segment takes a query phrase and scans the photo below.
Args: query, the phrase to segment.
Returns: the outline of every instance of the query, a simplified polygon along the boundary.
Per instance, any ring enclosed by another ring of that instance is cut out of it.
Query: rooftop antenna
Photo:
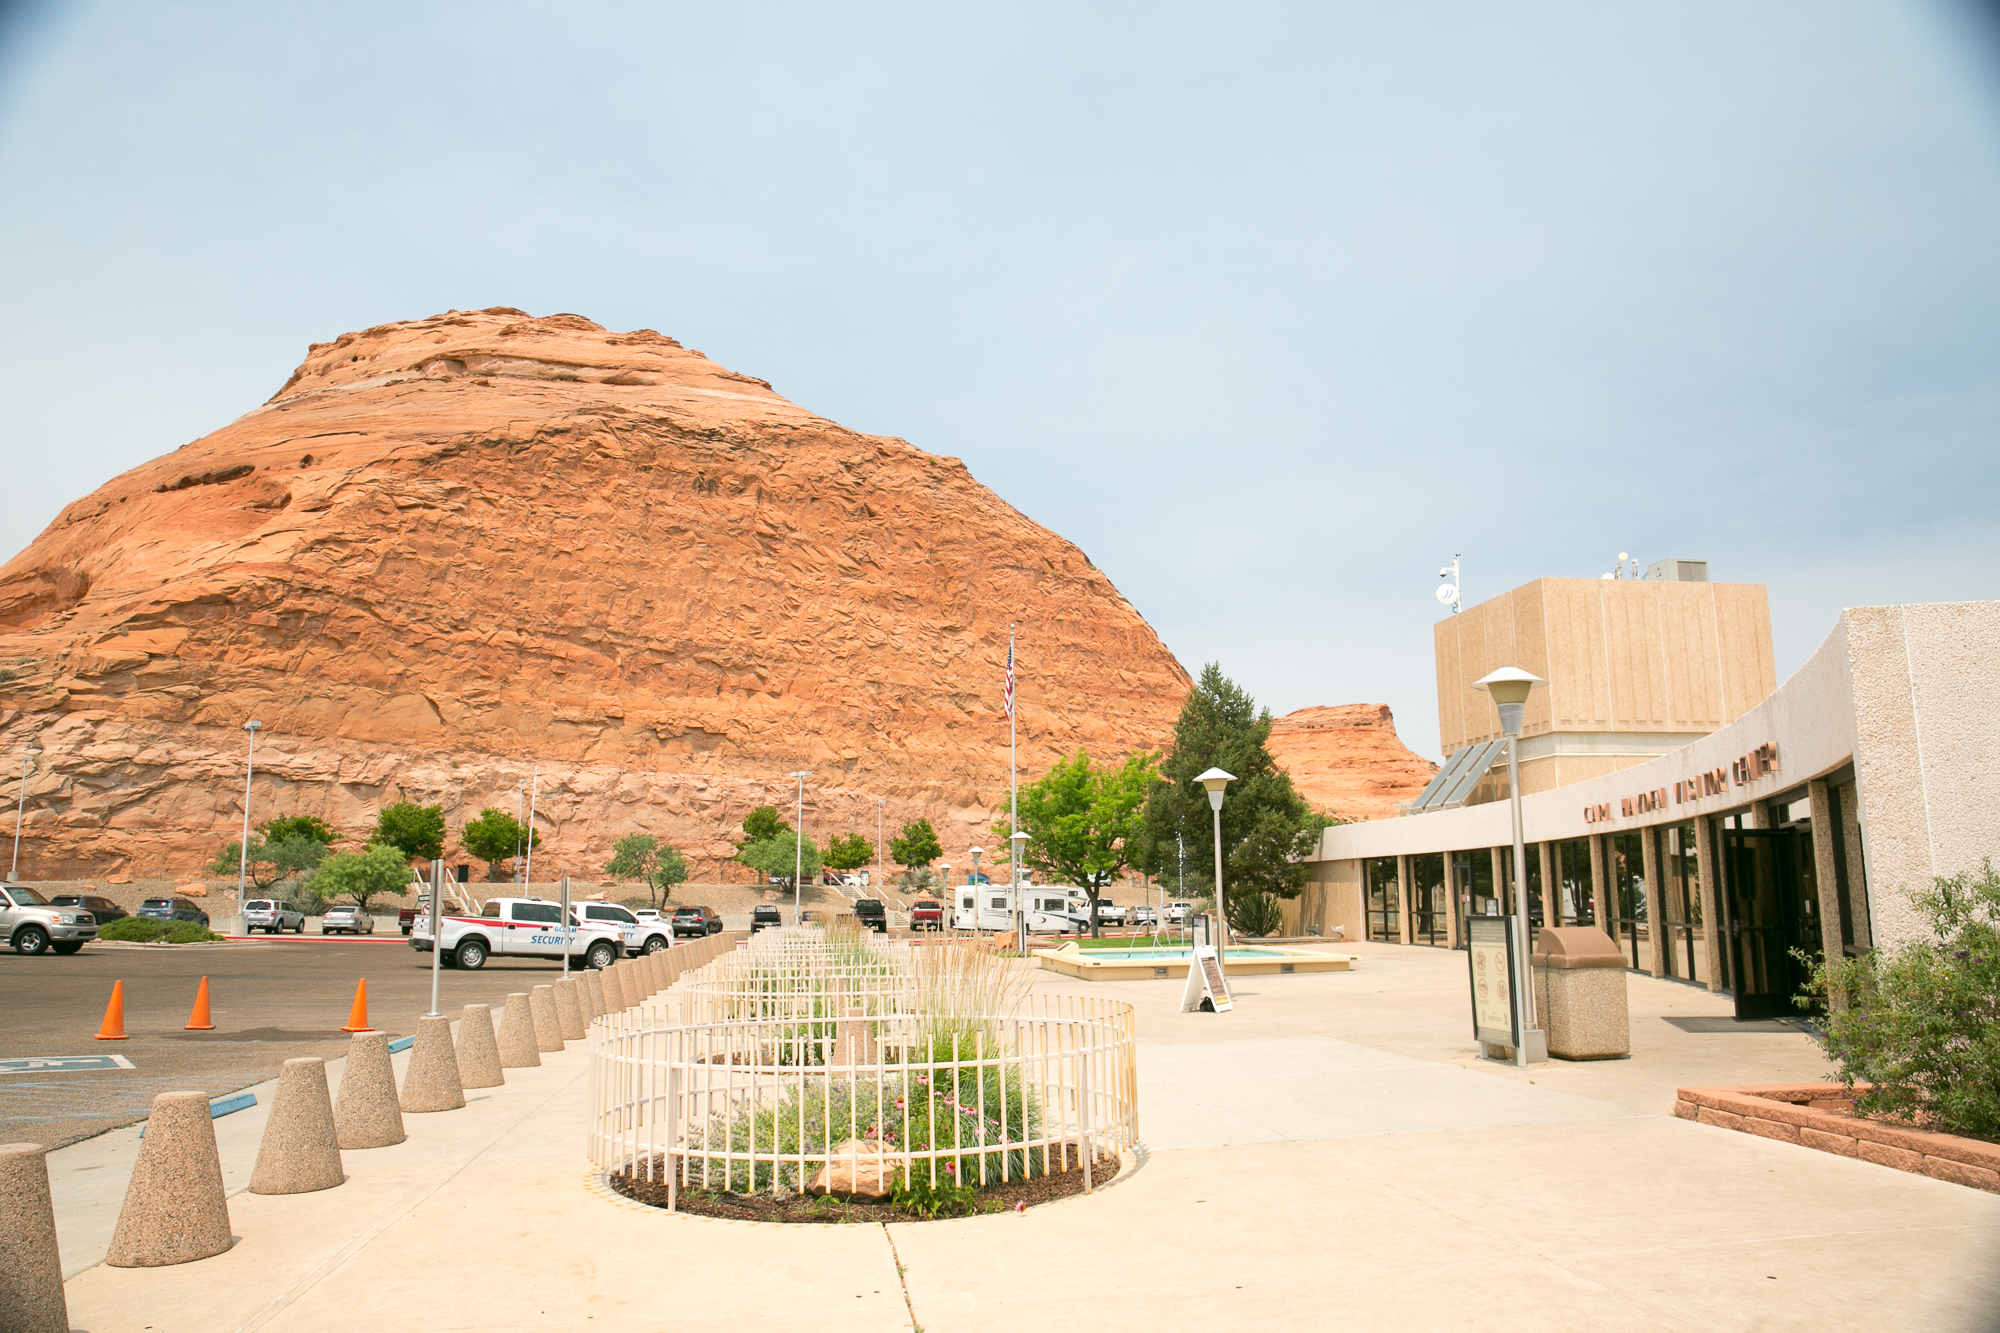
[[[1460,609],[1460,554],[1456,554],[1449,565],[1439,571],[1439,578],[1447,580],[1436,589],[1437,600],[1443,605],[1449,607],[1452,614],[1457,615]]]
[[[1613,572],[1606,573],[1601,577],[1606,580],[1613,580],[1629,578],[1636,579],[1641,578],[1641,568],[1638,561],[1625,552],[1619,552]]]

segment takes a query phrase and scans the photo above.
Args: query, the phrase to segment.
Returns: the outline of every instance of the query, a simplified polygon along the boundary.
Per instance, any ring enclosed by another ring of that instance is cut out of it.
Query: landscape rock
[[[1289,772],[1295,788],[1315,809],[1351,823],[1397,816],[1397,806],[1415,800],[1439,767],[1404,747],[1397,735],[1389,707],[1378,703],[1304,708],[1274,719],[1267,747],[1278,764]]]
[[[883,1153],[880,1142],[863,1139],[847,1139],[833,1149],[828,1163],[817,1171],[808,1184],[806,1193],[864,1199],[880,1199],[888,1196],[893,1190],[897,1175],[895,1160]]]

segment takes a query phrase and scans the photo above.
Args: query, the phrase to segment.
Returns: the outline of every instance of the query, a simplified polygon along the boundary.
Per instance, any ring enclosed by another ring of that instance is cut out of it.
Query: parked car
[[[911,930],[940,931],[944,928],[944,909],[941,903],[934,900],[925,899],[916,901],[912,904],[909,914]]]
[[[720,916],[707,906],[687,906],[676,910],[672,924],[673,932],[676,938],[687,937],[703,938],[722,931],[723,927]]]
[[[882,933],[887,932],[887,916],[885,906],[877,899],[858,899],[854,905],[854,914],[863,927]]]
[[[90,912],[50,904],[37,890],[14,884],[0,885],[0,934],[19,954],[33,956],[52,950],[61,955],[73,955],[98,934],[96,924]]]
[[[1154,908],[1149,905],[1141,905],[1133,908],[1131,915],[1131,923],[1136,926],[1152,926],[1158,923],[1158,914]]]
[[[1096,899],[1095,913],[1098,922],[1103,925],[1125,925],[1127,918],[1126,908],[1107,899]]]
[[[781,910],[775,905],[763,904],[754,907],[751,915],[750,930],[752,934],[768,928],[780,927],[783,923]]]
[[[655,953],[671,946],[669,924],[660,919],[657,912],[652,912],[650,918],[617,904],[598,901],[572,903],[572,912],[578,921],[600,926],[609,925],[619,930],[627,953],[634,956]]]
[[[112,899],[100,895],[58,894],[49,898],[49,905],[53,907],[87,911],[99,928],[114,921],[125,918],[130,915]]]
[[[651,908],[631,909],[634,916],[640,922],[659,925],[664,927],[670,924],[670,917],[663,914],[660,910]]]
[[[322,915],[322,934],[327,935],[339,933],[372,935],[374,931],[374,920],[372,915],[363,913],[359,907],[351,905],[334,905],[326,908]]]
[[[246,900],[242,907],[246,933],[254,934],[261,930],[275,935],[287,930],[302,935],[306,918],[302,910],[295,904],[287,901],[261,898]],[[140,915],[157,915],[147,911],[146,907],[154,903],[168,900],[150,898],[140,911]],[[208,920],[205,915],[201,919],[205,926]]]
[[[178,895],[171,897],[144,898],[136,914],[141,917],[171,921],[193,921],[207,928],[210,923],[209,915],[190,899]],[[299,918],[302,929],[303,916]]]
[[[1185,924],[1193,912],[1193,903],[1186,901],[1179,900],[1168,902],[1165,906],[1165,919],[1170,924]]]

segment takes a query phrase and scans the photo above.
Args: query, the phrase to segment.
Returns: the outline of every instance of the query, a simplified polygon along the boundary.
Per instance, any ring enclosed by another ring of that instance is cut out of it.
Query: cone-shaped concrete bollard
[[[579,1001],[580,983],[574,977],[562,979],[555,984],[554,997],[560,1034],[565,1041],[581,1039],[585,1035],[583,1014]]]
[[[224,1186],[207,1092],[165,1092],[154,1097],[151,1114],[105,1262],[116,1267],[164,1266],[200,1260],[226,1251],[232,1243]]]
[[[615,966],[602,970],[598,975],[600,979],[605,998],[606,1012],[616,1014],[629,1007],[631,1002],[624,992],[621,976]]]
[[[314,1192],[340,1185],[345,1181],[323,1058],[301,1057],[285,1060],[248,1189],[253,1193],[272,1195]]]
[[[504,1069],[539,1066],[540,1062],[528,994],[523,993],[508,994],[498,1037],[500,1062]]]
[[[460,1023],[457,1041],[457,1056],[462,1088],[472,1089],[502,1086],[505,1080],[490,1009],[488,1005],[465,1005]]]
[[[643,963],[637,960],[630,960],[620,965],[623,970],[627,990],[633,997],[635,1003],[643,1003],[652,994],[652,988]]]
[[[353,1035],[333,1112],[338,1145],[341,1150],[369,1149],[400,1144],[408,1138],[401,1116],[398,1092],[388,1048],[389,1034],[377,1031]]]
[[[606,1011],[602,979],[599,973],[593,970],[585,973],[581,980],[581,993],[587,997],[587,1011],[585,1015],[586,1025],[590,1021],[602,1016]]]
[[[556,1010],[553,987],[545,984],[533,986],[530,993],[530,1010],[538,1052],[545,1053],[556,1052],[565,1049]]]
[[[0,1144],[0,1328],[21,1333],[69,1333],[69,1323],[44,1148],[39,1144]]]
[[[650,979],[652,992],[656,994],[666,989],[667,983],[664,970],[664,958],[660,953],[654,952],[643,955]]]
[[[421,1016],[403,1083],[400,1100],[401,1110],[407,1113],[440,1112],[465,1107],[465,1103],[448,1017],[440,1016]]]

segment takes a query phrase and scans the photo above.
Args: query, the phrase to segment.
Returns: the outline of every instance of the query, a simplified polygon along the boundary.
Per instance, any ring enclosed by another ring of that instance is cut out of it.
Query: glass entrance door
[[[1800,1012],[1792,1001],[1805,983],[1806,969],[1792,955],[1792,949],[1808,950],[1805,928],[1809,916],[1800,896],[1804,888],[1799,872],[1800,858],[1812,855],[1809,841],[1793,829],[1722,829],[1723,857],[1729,912],[1728,933],[1738,1021],[1794,1016]]]

